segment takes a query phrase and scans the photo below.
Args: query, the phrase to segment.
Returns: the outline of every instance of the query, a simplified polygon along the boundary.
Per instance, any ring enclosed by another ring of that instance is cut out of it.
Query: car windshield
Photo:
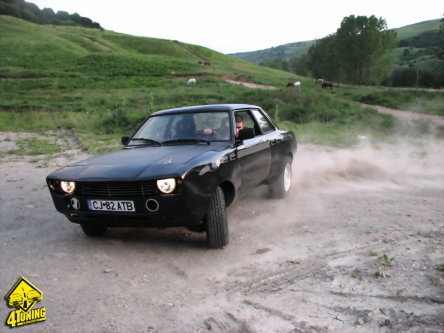
[[[186,113],[170,114],[151,117],[137,132],[133,137],[131,144],[134,145],[159,144],[170,144],[177,143],[181,144],[200,143],[209,143],[213,141],[228,141],[231,137],[231,126],[229,120],[229,116],[228,112],[213,112]]]

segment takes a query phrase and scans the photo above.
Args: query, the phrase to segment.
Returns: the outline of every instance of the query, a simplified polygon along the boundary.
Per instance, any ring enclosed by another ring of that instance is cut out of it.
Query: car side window
[[[252,110],[254,116],[258,122],[260,130],[264,134],[268,133],[274,130],[275,128],[271,122],[267,119],[261,111],[257,110]]]
[[[237,111],[235,114],[235,118],[238,114],[239,115],[242,117],[244,124],[244,128],[253,128],[255,133],[255,136],[260,135],[261,135],[261,133],[260,129],[250,112],[251,111]]]

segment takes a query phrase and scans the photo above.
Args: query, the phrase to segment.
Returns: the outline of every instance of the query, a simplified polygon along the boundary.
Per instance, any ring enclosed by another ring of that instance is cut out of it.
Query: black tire
[[[228,224],[227,220],[225,200],[223,191],[219,186],[215,192],[211,200],[208,211],[205,218],[206,226],[206,236],[208,244],[210,248],[222,248],[229,243],[229,239]]]
[[[82,223],[80,224],[83,231],[87,236],[92,237],[98,237],[102,236],[106,233],[107,229],[107,226],[102,224],[88,223]]]
[[[288,157],[284,166],[281,172],[269,185],[269,196],[272,198],[283,198],[287,196],[289,192],[291,187],[292,178],[292,174],[291,161]]]

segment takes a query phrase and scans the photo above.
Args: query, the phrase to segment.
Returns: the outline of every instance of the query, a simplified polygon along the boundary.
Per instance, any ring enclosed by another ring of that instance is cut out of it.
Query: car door
[[[253,115],[251,110],[242,110],[235,113],[242,115],[244,119],[244,126],[247,128],[254,128],[255,132],[255,137],[238,142],[236,151],[237,157],[239,160],[241,168],[241,188],[243,191],[259,185],[265,181],[269,174],[271,166],[271,156],[270,143],[268,140],[266,135],[263,135],[257,122]]]
[[[270,147],[271,161],[271,169],[279,163],[278,159],[284,154],[279,151],[280,146],[279,144],[282,140],[282,135],[277,131],[275,126],[270,119],[266,113],[262,110],[257,109],[252,111],[254,117],[257,122],[261,132],[265,137]]]

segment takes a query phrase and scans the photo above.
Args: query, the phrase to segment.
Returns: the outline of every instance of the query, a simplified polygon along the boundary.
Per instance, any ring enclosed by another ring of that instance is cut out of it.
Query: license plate
[[[135,212],[135,208],[134,203],[133,201],[124,201],[118,200],[120,201],[98,200],[88,200],[88,204],[89,210],[100,211],[106,211],[129,212]]]

